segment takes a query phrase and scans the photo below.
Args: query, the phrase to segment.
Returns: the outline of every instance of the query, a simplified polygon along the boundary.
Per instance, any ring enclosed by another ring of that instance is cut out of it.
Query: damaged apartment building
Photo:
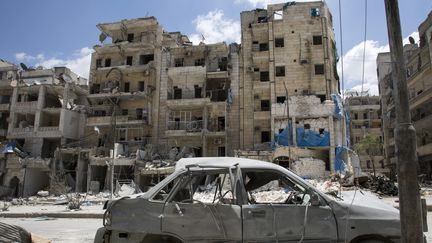
[[[267,9],[257,9],[241,13],[242,42],[239,91],[240,103],[239,107],[240,119],[240,148],[237,152],[239,156],[259,158],[274,161],[282,165],[292,168],[297,161],[305,166],[310,166],[309,170],[320,170],[321,176],[336,169],[337,146],[346,146],[345,118],[339,95],[339,80],[336,68],[337,58],[334,34],[332,26],[332,16],[325,2],[288,2],[279,4],[268,5]],[[272,148],[276,151],[268,153]]]
[[[163,163],[163,168],[158,168],[161,161],[173,161],[182,157],[193,156],[227,156],[226,146],[236,146],[236,139],[228,140],[227,136],[235,137],[238,130],[238,121],[235,108],[232,116],[227,115],[236,104],[231,98],[236,92],[231,80],[238,83],[238,45],[234,44],[229,46],[224,43],[192,45],[187,36],[177,32],[165,32],[154,17],[147,17],[97,25],[101,33],[100,39],[102,43],[94,47],[90,72],[90,93],[88,97],[90,104],[86,125],[86,140],[82,143],[89,147],[88,188],[109,189],[112,172],[115,184],[133,181],[141,188],[152,183],[154,177],[158,177],[156,182],[172,171]],[[103,43],[107,38],[111,39],[111,43]]]
[[[370,135],[374,138],[379,139],[379,141],[383,141],[381,127],[382,127],[381,114],[381,109],[379,96],[372,96],[365,92],[361,93],[354,91],[346,93],[345,106],[347,111],[349,111],[350,131],[350,142],[353,148],[367,135]],[[364,152],[359,154],[360,163],[362,171],[371,173],[375,171],[376,172],[388,174],[389,170],[385,164],[382,148],[379,148],[370,155],[368,155]]]
[[[182,32],[166,32],[154,17],[131,19],[96,25],[101,33],[92,55],[87,93],[69,82],[59,83],[58,70],[50,70],[56,74],[54,84],[41,83],[16,87],[12,96],[8,139],[15,141],[19,151],[27,153],[27,162],[8,154],[17,173],[24,167],[33,169],[28,176],[46,178],[54,164],[64,171],[65,179],[74,190],[97,192],[128,184],[144,190],[173,171],[175,161],[183,157],[220,156],[259,157],[302,171],[315,171],[313,176],[321,176],[338,169],[336,161],[342,161],[340,148],[346,145],[345,114],[339,96],[339,84],[336,68],[337,57],[331,15],[324,1],[267,5],[267,10],[257,9],[241,13],[242,44],[215,43],[211,44],[200,43],[195,45]],[[65,103],[58,100],[71,100],[87,107],[74,111]],[[39,77],[37,73],[49,70],[23,71],[23,78]],[[41,179],[39,189],[48,184],[48,179]]]
[[[70,174],[76,177],[75,165],[63,164],[56,152],[60,147],[79,140],[84,134],[85,114],[83,110],[86,105],[87,88],[84,84],[88,81],[79,77],[67,68],[63,67],[56,67],[49,69],[39,68],[28,68],[22,64],[23,70],[19,71],[18,76],[12,78],[12,93],[10,97],[10,113],[8,119],[8,127],[6,137],[8,141],[3,151],[6,164],[2,185],[12,188],[14,196],[28,196],[33,195],[39,190],[45,190],[49,188],[51,180],[56,173]]]
[[[432,177],[432,75],[432,12],[430,12],[425,20],[419,25],[418,30],[420,38],[420,42],[416,44],[413,38],[409,38],[411,43],[404,45],[404,51],[405,63],[407,71],[407,83],[409,94],[409,101],[411,117],[412,122],[416,131],[417,145],[417,153],[420,170],[419,174],[425,176],[430,180]],[[390,168],[393,176],[396,170],[396,152],[394,131],[396,127],[396,120],[393,82],[390,58],[390,53],[379,53],[377,57],[377,67],[382,114],[384,146],[385,164]]]

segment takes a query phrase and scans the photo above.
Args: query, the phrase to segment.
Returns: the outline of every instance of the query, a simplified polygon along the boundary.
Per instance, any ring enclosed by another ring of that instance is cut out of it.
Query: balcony
[[[9,109],[9,104],[0,104],[0,111],[8,111]]]
[[[351,111],[355,111],[372,110],[380,110],[380,106],[379,104],[377,105],[363,105],[357,104],[359,105],[350,105],[349,110]]]
[[[418,146],[417,149],[418,156],[421,156],[432,155],[432,142],[422,146]]]
[[[203,121],[201,120],[197,120],[193,121],[168,121],[167,126],[167,130],[165,133],[166,136],[201,136],[203,128]]]
[[[228,71],[216,71],[212,72],[207,72],[207,79],[224,79],[229,78]]]
[[[60,131],[58,126],[48,126],[44,127],[39,127],[38,130],[38,134],[43,137],[60,137],[62,136],[61,131]]]
[[[115,124],[118,125],[131,125],[148,124],[147,118],[145,117],[140,117],[129,115],[118,115],[114,117],[116,117]],[[87,126],[107,126],[114,125],[114,121],[112,116],[96,116],[92,117],[88,117],[86,122]]]
[[[30,102],[17,102],[15,105],[15,110],[16,112],[23,111],[36,111],[38,105],[38,101],[32,101]]]
[[[432,115],[428,115],[428,116],[422,118],[414,122],[414,126],[416,129],[423,128],[427,128],[431,127],[432,121]]]
[[[410,99],[410,108],[411,110],[422,104],[430,99],[431,99],[432,95],[432,87],[429,87],[421,93],[414,97]]]

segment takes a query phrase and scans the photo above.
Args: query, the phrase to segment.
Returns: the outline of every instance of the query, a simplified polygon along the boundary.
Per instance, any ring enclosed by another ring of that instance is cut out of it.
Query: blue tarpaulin
[[[292,132],[288,133],[290,132],[288,131],[292,131],[292,123],[290,122],[288,127],[285,128],[280,134],[276,135],[275,140],[275,142],[279,145],[284,146],[288,146],[293,145],[293,134]],[[288,137],[290,137],[289,140],[288,142]]]
[[[331,97],[333,101],[335,104],[335,112],[334,116],[338,119],[341,119],[343,116],[344,115],[343,104],[340,96],[336,94],[331,94]]]
[[[335,171],[340,172],[345,172],[347,167],[345,162],[344,160],[344,156],[347,150],[347,148],[342,146],[337,146],[335,149]]]
[[[298,127],[297,129],[296,127],[296,138],[297,146],[300,147],[315,147],[326,146],[330,146],[330,134],[328,131],[324,131],[324,132],[320,134],[321,133],[312,130],[306,129],[302,127]]]
[[[15,150],[16,144],[14,142],[10,142],[8,143],[7,143],[2,152],[3,153],[14,153],[14,148]]]

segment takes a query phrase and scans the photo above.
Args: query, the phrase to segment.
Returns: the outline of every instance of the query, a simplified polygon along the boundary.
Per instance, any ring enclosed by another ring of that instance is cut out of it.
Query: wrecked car
[[[145,193],[106,202],[103,226],[96,233],[95,242],[352,242],[400,242],[400,223],[398,210],[381,202],[378,198],[363,192],[347,192],[338,197],[331,197],[319,191],[289,170],[275,164],[256,160],[226,157],[216,158],[186,158],[178,161],[175,172]]]

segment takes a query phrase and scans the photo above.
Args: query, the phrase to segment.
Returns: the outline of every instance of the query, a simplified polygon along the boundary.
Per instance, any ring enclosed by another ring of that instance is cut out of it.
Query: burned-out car
[[[106,205],[106,210],[103,221],[104,227],[100,228],[96,234],[95,242],[399,242],[400,234],[399,212],[394,208],[381,202],[378,198],[364,192],[348,192],[338,197],[331,197],[317,190],[301,178],[283,167],[271,163],[247,159],[225,157],[221,158],[190,158],[178,160],[175,172],[145,193],[110,201]]]

